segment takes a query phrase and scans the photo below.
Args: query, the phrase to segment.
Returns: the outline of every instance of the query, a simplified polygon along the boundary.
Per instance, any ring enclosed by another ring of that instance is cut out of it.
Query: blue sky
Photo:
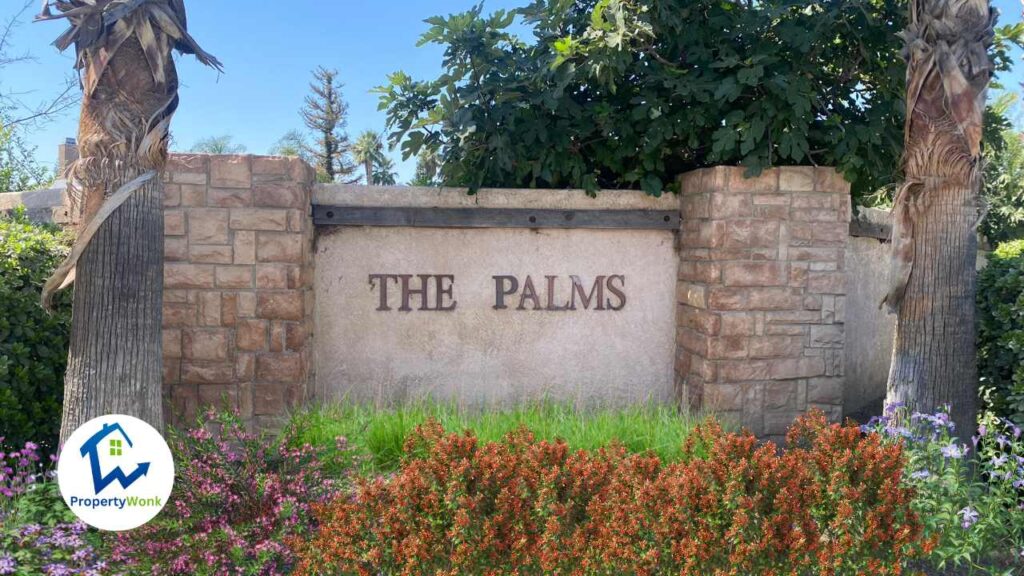
[[[203,137],[229,134],[253,153],[264,153],[288,130],[303,127],[298,112],[306,94],[311,71],[321,65],[338,70],[345,84],[344,95],[349,104],[349,132],[353,137],[366,129],[384,130],[384,113],[377,111],[377,96],[369,91],[385,82],[387,74],[400,69],[417,78],[434,78],[440,69],[441,46],[415,47],[426,26],[422,20],[434,15],[464,11],[472,7],[476,0],[304,0],[241,2],[226,0],[189,0],[189,29],[203,47],[224,62],[226,73],[221,75],[187,57],[179,58],[179,73],[182,79],[181,104],[172,128],[177,147],[186,149]],[[72,69],[71,51],[61,56],[50,44],[63,30],[63,24],[53,22],[32,24],[27,21],[16,32],[13,43],[16,52],[31,52],[37,61],[4,68],[4,89],[28,93],[23,100],[42,100],[53,93]],[[57,144],[77,132],[77,111],[73,111],[28,135],[45,163],[55,161]],[[1020,21],[1021,13],[1019,0],[995,0],[994,4],[1002,11],[1001,23]],[[4,21],[23,5],[23,0],[0,0],[0,21]],[[526,5],[527,0],[486,0],[487,11]],[[405,182],[412,177],[415,161],[399,163],[399,180]],[[1017,70],[1011,78],[1003,78],[1004,83],[1019,90],[1023,70]],[[394,151],[391,156],[399,162],[401,153]],[[33,0],[31,10],[35,10],[39,1]]]

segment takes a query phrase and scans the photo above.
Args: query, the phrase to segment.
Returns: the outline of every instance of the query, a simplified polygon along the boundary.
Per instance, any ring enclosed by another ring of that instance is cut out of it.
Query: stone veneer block
[[[167,413],[172,422],[190,419],[205,405],[236,409],[253,427],[270,426],[291,407],[304,399],[310,372],[309,334],[311,330],[312,270],[312,223],[309,212],[315,171],[295,158],[174,154],[168,161],[165,224],[164,383]]]
[[[790,167],[767,170],[755,178],[746,178],[742,167],[716,167],[691,172],[680,177],[682,220],[678,297],[676,378],[678,395],[689,408],[715,410],[726,420],[739,423],[760,437],[780,438],[794,419],[811,408],[823,409],[833,421],[842,417],[843,347],[845,335],[841,311],[846,293],[844,256],[851,209],[848,183],[832,168]]]

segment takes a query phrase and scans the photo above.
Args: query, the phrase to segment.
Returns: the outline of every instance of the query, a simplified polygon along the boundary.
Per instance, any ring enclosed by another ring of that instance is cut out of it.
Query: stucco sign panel
[[[669,400],[672,396],[677,262],[674,233],[660,230],[526,229],[465,229],[381,227],[336,227],[320,232],[315,255],[316,327],[315,389],[319,398],[388,403],[430,398],[468,405],[491,405],[545,399],[590,405]]]

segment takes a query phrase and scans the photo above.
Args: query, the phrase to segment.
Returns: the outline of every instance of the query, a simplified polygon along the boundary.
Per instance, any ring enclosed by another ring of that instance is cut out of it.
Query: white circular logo
[[[169,447],[159,432],[147,423],[137,418],[124,415],[107,415],[91,420],[77,429],[64,444],[57,465],[57,480],[63,499],[78,518],[87,524],[102,530],[121,531],[137,528],[154,518],[166,504],[174,484],[174,463]]]

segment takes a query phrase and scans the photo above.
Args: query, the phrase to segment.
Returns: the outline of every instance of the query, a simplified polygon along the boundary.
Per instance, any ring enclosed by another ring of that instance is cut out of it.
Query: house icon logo
[[[102,530],[121,531],[135,528],[144,524],[157,515],[169,499],[174,481],[174,465],[170,449],[160,433],[144,421],[125,415],[110,415],[94,419],[79,427],[67,440],[58,460],[57,479],[62,496],[69,507],[83,522]]]
[[[139,463],[136,468],[131,474],[126,475],[119,465],[105,476],[101,473],[100,456],[100,444],[109,436],[120,435],[120,439],[109,439],[109,458],[121,457],[123,453],[123,442],[127,443],[129,447],[133,446],[132,441],[119,423],[103,424],[102,428],[82,445],[80,452],[83,457],[87,457],[90,461],[91,475],[95,492],[98,496],[107,486],[116,481],[124,488],[127,488],[149,472],[150,462]]]

